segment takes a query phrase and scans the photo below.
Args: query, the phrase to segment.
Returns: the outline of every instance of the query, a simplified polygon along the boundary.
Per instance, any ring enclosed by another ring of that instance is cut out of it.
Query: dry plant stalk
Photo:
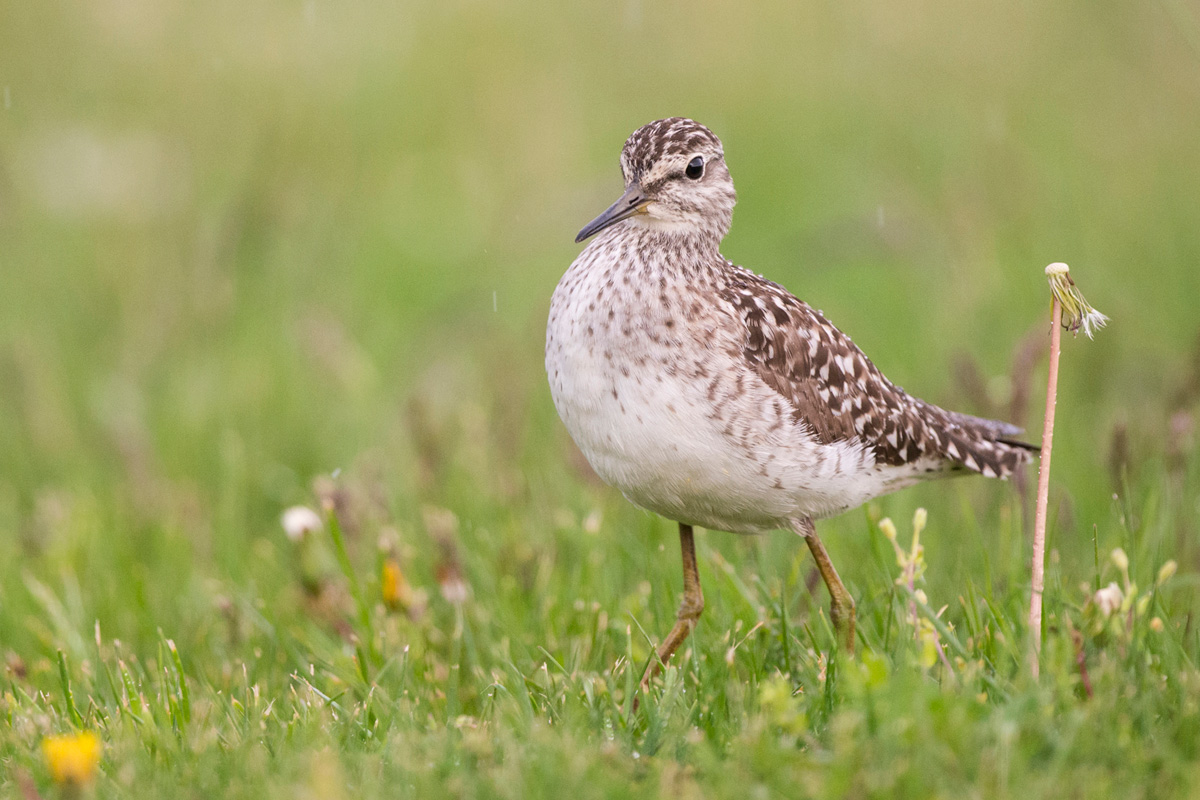
[[[1041,646],[1042,606],[1044,587],[1045,539],[1048,510],[1048,496],[1059,361],[1061,349],[1061,330],[1065,328],[1076,334],[1081,327],[1090,340],[1093,336],[1093,331],[1103,327],[1109,319],[1089,305],[1069,275],[1069,267],[1063,263],[1052,263],[1044,269],[1052,292],[1052,323],[1046,403],[1040,459],[1034,530],[1029,624],[1033,639],[1033,650],[1031,656],[1031,672],[1035,680],[1039,677],[1039,661]]]

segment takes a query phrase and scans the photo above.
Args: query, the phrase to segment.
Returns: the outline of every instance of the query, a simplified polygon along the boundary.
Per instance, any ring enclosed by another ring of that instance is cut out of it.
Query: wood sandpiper
[[[853,342],[819,313],[782,287],[724,259],[718,248],[730,227],[736,196],[720,140],[705,127],[687,118],[669,118],[647,124],[629,136],[620,155],[625,191],[617,201],[578,233],[577,243],[595,236],[566,272],[553,294],[547,327],[546,366],[555,406],[567,429],[598,475],[637,505],[679,522],[685,590],[677,621],[642,680],[650,680],[690,634],[704,607],[694,548],[693,526],[742,533],[789,529],[805,538],[832,598],[831,620],[849,650],[854,646],[855,606],[815,531],[813,520],[835,515],[886,493],[963,469],[1005,479],[1029,460],[1031,447],[1012,438],[1021,431],[1008,424],[948,411],[914,397],[889,381]]]

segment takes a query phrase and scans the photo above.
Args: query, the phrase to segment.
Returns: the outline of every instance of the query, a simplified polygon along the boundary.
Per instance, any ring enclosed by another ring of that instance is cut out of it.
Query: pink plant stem
[[[1061,346],[1061,333],[1062,307],[1057,297],[1053,298],[1052,323],[1045,416],[1040,457],[1038,486],[1035,517],[1032,566],[1032,589],[1029,622],[1034,644],[1031,662],[1031,671],[1035,681],[1039,676],[1039,658],[1041,646],[1042,609],[1044,586],[1045,538],[1047,524],[1049,479],[1056,402],[1058,371]]]

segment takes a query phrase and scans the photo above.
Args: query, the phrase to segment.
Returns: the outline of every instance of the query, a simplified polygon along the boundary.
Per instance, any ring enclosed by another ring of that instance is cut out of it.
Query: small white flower
[[[323,524],[319,515],[313,510],[306,506],[294,506],[287,509],[281,517],[281,523],[287,537],[294,542],[300,542],[307,534],[321,530]]]
[[[1117,583],[1111,582],[1108,586],[1097,591],[1093,597],[1093,601],[1106,618],[1110,616],[1121,607],[1124,599],[1123,593]]]

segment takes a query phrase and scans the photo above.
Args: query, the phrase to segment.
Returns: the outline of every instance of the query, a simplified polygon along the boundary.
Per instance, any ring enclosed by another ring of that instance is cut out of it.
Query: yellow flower
[[[400,568],[398,560],[393,557],[388,557],[382,565],[381,584],[381,592],[383,601],[389,608],[406,607],[411,603],[411,590]]]
[[[53,780],[58,784],[85,785],[93,780],[99,763],[102,745],[98,737],[89,730],[81,733],[47,737],[42,743],[42,750]]]

